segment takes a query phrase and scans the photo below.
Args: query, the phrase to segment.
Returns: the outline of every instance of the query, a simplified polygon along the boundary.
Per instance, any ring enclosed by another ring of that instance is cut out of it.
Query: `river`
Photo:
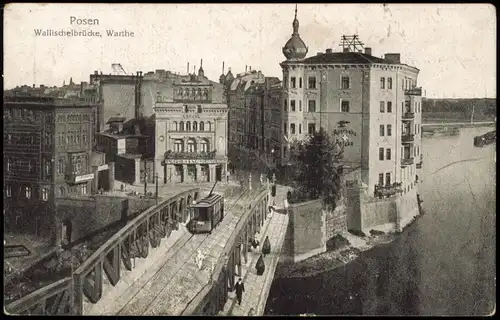
[[[424,157],[422,182],[418,186],[425,214],[391,243],[365,252],[356,260],[343,267],[310,278],[292,279],[275,279],[271,287],[265,311],[265,315],[294,315],[308,313],[319,315],[484,315],[492,313],[495,307],[496,286],[496,164],[494,160],[497,148],[494,144],[480,148],[473,147],[473,138],[494,128],[461,128],[456,135],[437,135],[423,139],[422,146]]]

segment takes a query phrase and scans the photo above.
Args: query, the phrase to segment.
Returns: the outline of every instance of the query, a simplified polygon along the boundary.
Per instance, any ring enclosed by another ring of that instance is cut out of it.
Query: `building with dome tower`
[[[309,49],[299,34],[299,24],[296,6],[292,37],[287,42],[282,50],[286,60],[281,63],[283,75],[282,110],[282,124],[283,134],[281,156],[282,165],[291,164],[290,155],[295,152],[294,143],[323,128],[329,133],[335,143],[344,149],[343,166],[346,180],[352,185],[359,185],[364,195],[369,197],[411,193],[417,182],[416,164],[421,162],[421,101],[422,91],[417,85],[419,69],[401,62],[401,55],[397,53],[386,53],[383,58],[374,56],[371,48],[365,48],[357,36],[342,36],[340,45],[343,49],[339,52],[328,49],[313,56],[306,57]],[[359,227],[363,226],[363,221],[358,221]]]

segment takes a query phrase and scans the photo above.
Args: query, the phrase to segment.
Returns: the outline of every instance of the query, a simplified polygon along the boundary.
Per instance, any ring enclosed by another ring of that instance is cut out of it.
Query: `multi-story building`
[[[231,153],[253,152],[274,162],[274,156],[278,154],[280,149],[281,135],[281,123],[280,119],[281,115],[281,82],[278,78],[272,77],[266,77],[259,71],[248,71],[238,75],[232,81],[227,84],[227,91],[229,114],[229,144]]]
[[[342,52],[333,52],[332,48],[306,58],[308,49],[299,35],[299,24],[296,11],[293,23],[293,35],[283,48],[283,53],[288,60],[281,63],[283,78],[282,124],[284,135],[282,143],[282,159],[284,163],[290,160],[290,153],[294,151],[294,140],[302,140],[308,135],[323,128],[330,134],[334,141],[344,149],[344,169],[351,172],[350,179],[365,183],[368,194],[373,194],[376,188],[391,185],[395,182],[402,183],[402,187],[405,192],[413,188],[416,180],[416,165],[421,155],[421,89],[417,87],[418,69],[400,62],[400,54],[385,54],[384,58],[373,57],[371,48],[365,48],[363,53],[354,45],[345,45]]]
[[[174,82],[169,90],[157,93],[155,107],[155,169],[160,184],[199,181],[222,181],[226,179],[227,165],[227,136],[228,128],[226,99],[223,85],[212,81],[205,77],[201,66],[197,75],[193,74],[180,77],[179,81]]]
[[[21,225],[26,229],[32,227],[35,232],[49,231],[52,226],[47,219],[53,212],[55,198],[71,195],[90,195],[94,174],[91,168],[91,154],[94,128],[92,116],[94,106],[84,102],[42,97],[10,97],[4,101],[4,206],[11,226]]]

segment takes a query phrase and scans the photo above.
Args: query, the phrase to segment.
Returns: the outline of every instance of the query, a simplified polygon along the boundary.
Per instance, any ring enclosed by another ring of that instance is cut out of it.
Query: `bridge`
[[[219,226],[210,234],[192,234],[187,231],[186,224],[190,219],[188,205],[203,196],[204,191],[200,188],[193,188],[166,199],[146,210],[128,223],[109,239],[67,277],[35,291],[5,306],[10,314],[57,315],[247,315],[249,309],[254,308],[254,316],[263,314],[270,287],[281,252],[288,223],[288,215],[277,213],[269,214],[268,207],[271,201],[275,200],[279,203],[287,192],[281,187],[274,200],[270,194],[269,184],[265,184],[253,190],[249,187],[242,191],[238,198],[228,200],[225,205],[225,217]],[[264,257],[265,271],[263,275],[256,275],[255,265],[261,254],[251,250],[250,241],[259,236],[261,244],[268,235],[271,243],[271,253]],[[234,285],[239,276],[246,282],[246,293],[241,306],[234,304]]]
[[[438,129],[442,129],[465,128],[479,127],[492,126],[496,126],[496,122],[492,121],[486,121],[484,122],[452,122],[430,123],[424,123],[421,125],[423,131],[432,131]]]

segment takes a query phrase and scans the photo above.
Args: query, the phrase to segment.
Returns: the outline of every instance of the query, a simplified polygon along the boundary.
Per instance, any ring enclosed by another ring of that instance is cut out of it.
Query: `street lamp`
[[[158,194],[159,196],[158,187],[158,173],[155,173],[156,190],[155,194],[156,200],[156,204],[158,204]]]
[[[144,160],[144,194],[146,197],[147,193],[147,180],[148,176],[146,163]]]

